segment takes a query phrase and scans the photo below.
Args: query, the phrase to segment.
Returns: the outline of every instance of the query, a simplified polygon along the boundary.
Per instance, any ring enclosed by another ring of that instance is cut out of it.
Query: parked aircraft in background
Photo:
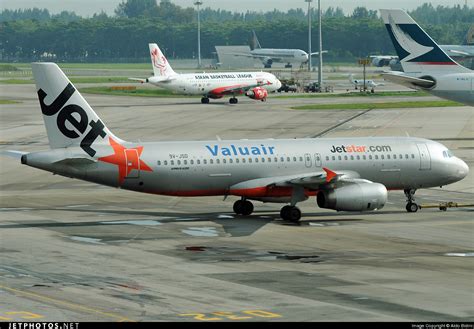
[[[356,90],[359,88],[362,90],[364,87],[364,80],[362,79],[354,79],[354,75],[352,74],[350,74],[349,79],[350,83],[354,85]],[[378,83],[372,80],[365,79],[365,86],[366,88],[371,90],[372,93],[374,93],[377,86],[382,86],[385,84],[383,83]]]
[[[133,80],[150,83],[157,86],[179,93],[195,95],[202,95],[201,103],[209,103],[209,98],[216,99],[226,96],[232,96],[229,101],[231,104],[235,104],[239,101],[235,96],[244,95],[252,99],[265,101],[269,92],[277,91],[281,86],[281,82],[272,74],[267,72],[227,72],[197,73],[177,74],[171,67],[168,61],[157,45],[157,44],[149,44],[150,53],[154,74],[154,76],[144,79],[130,78]]]
[[[260,44],[254,31],[253,32],[253,39],[251,48],[250,53],[232,53],[232,55],[237,56],[252,57],[252,58],[260,60],[264,66],[264,68],[270,68],[274,62],[281,63],[288,63],[284,66],[288,68],[292,67],[292,63],[301,66],[307,63],[309,58],[309,54],[301,49],[288,49],[262,48]],[[312,52],[311,55],[319,55],[319,52]],[[327,51],[322,51],[322,53],[327,53]]]
[[[415,89],[421,89],[440,97],[463,103],[469,105],[474,106],[474,72],[460,65],[450,58],[422,28],[405,12],[401,10],[385,10],[381,9],[381,14],[386,27],[400,60],[404,72],[393,71],[382,74],[385,79]]]
[[[416,189],[446,185],[461,180],[468,174],[469,168],[463,161],[457,158],[442,144],[427,139],[404,137],[363,137],[303,139],[224,140],[133,143],[119,139],[105,125],[57,65],[53,63],[32,63],[32,69],[51,150],[28,153],[10,151],[16,155],[20,155],[23,164],[68,177],[76,178],[100,184],[140,192],[176,196],[194,196],[233,195],[242,198],[234,203],[235,214],[250,215],[254,209],[250,199],[265,202],[288,203],[279,212],[283,219],[296,222],[301,218],[301,211],[295,205],[313,196],[319,207],[341,211],[367,211],[381,209],[387,201],[387,189],[403,189],[407,197],[406,211],[414,212],[419,209],[412,197]]]

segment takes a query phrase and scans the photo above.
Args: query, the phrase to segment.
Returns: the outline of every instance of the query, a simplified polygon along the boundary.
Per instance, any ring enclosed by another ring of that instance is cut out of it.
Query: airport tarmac
[[[445,212],[434,209],[423,209],[415,213],[406,213],[404,194],[398,191],[389,191],[389,201],[382,210],[369,213],[347,213],[318,209],[314,198],[299,204],[304,216],[299,226],[279,220],[280,205],[255,203],[255,213],[247,218],[233,215],[232,205],[236,198],[209,197],[189,198],[148,195],[110,188],[54,175],[21,164],[16,159],[0,157],[0,321],[195,321],[199,322],[284,321],[474,321],[474,244],[473,207],[449,209]],[[474,203],[474,175],[474,112],[472,107],[456,107],[359,111],[355,110],[299,111],[290,106],[335,100],[280,98],[271,97],[264,103],[241,97],[238,105],[230,105],[226,98],[202,105],[199,98],[158,98],[118,97],[84,94],[86,98],[107,126],[121,139],[137,141],[254,138],[336,137],[409,135],[439,140],[471,167],[469,177],[449,186],[416,191],[416,201],[421,204],[445,201]],[[16,99],[22,103],[0,106],[0,150],[36,151],[48,148],[43,122],[33,85],[1,85],[0,99]],[[360,101],[356,98],[345,98],[339,102]]]

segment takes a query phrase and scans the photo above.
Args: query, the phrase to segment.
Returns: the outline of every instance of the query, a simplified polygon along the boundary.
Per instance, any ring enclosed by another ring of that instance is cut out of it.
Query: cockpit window
[[[445,150],[447,151],[443,151],[443,157],[448,158],[450,158],[454,156],[452,152],[449,150]]]

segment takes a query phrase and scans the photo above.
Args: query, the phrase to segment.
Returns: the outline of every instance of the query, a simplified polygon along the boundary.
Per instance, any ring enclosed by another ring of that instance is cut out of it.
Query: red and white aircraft
[[[273,74],[266,72],[228,72],[196,73],[178,74],[173,70],[168,61],[161,51],[157,44],[149,44],[150,52],[154,74],[154,76],[147,79],[131,79],[148,83],[183,94],[202,95],[201,103],[209,103],[209,98],[216,99],[221,98],[228,95],[232,96],[229,101],[232,104],[239,102],[235,96],[244,94],[252,99],[265,101],[269,92],[275,91],[281,87],[281,83]]]

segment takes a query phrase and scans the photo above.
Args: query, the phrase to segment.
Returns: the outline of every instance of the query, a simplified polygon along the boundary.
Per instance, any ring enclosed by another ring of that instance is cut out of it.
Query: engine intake
[[[261,87],[256,87],[251,90],[249,90],[246,94],[249,98],[257,100],[264,100],[267,98],[268,94],[267,90],[265,88]]]
[[[317,195],[317,203],[320,208],[332,209],[339,211],[368,211],[383,208],[387,200],[387,190],[385,186],[379,183],[364,182],[346,185],[335,189],[320,191]]]

